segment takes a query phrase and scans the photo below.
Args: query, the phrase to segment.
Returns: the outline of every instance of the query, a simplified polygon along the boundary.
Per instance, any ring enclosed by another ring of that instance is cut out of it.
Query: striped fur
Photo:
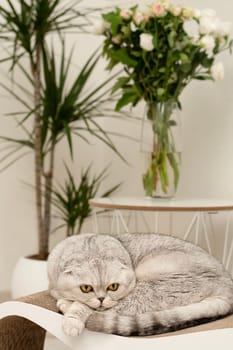
[[[50,254],[48,262],[48,272],[51,293],[58,301],[58,307],[65,315],[63,325],[64,331],[69,335],[79,335],[85,326],[90,330],[126,336],[144,335],[153,335],[188,327],[222,317],[233,312],[233,281],[221,263],[200,248],[188,242],[167,235],[139,234],[107,235],[85,234],[71,237],[58,244]],[[91,285],[93,290],[87,294],[81,291],[80,285]],[[117,283],[120,287],[115,291],[109,291],[108,286],[113,283]]]
[[[146,336],[159,334],[178,330],[215,320],[233,312],[232,306],[228,302],[216,297],[216,298],[207,299],[203,302],[198,303],[163,311],[158,311],[128,316],[120,315],[115,312],[98,312],[94,313],[88,318],[86,326],[89,330],[111,334],[127,336]]]

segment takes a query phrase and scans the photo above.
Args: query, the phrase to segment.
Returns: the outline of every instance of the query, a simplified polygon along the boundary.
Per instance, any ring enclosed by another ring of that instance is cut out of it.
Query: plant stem
[[[51,200],[53,184],[54,165],[55,157],[55,147],[56,143],[54,139],[52,142],[50,154],[50,160],[49,169],[45,174],[44,172],[45,182],[45,193],[44,214],[44,226],[45,234],[47,238],[47,243],[45,249],[46,247],[47,253],[48,251],[48,239],[50,231],[51,221]]]
[[[154,123],[158,123],[158,120],[156,120],[157,116],[155,104],[152,101],[150,104],[152,122],[153,134],[153,148],[151,158],[152,156],[152,164],[154,163],[153,161],[156,156],[156,155],[158,151],[158,136],[155,132],[154,127]],[[156,170],[154,176],[154,191],[158,190],[157,189],[157,185],[159,177],[158,171],[158,167],[156,167]]]
[[[34,122],[34,135],[35,173],[35,183],[36,205],[37,222],[38,232],[38,241],[39,249],[38,254],[40,258],[45,259],[47,255],[48,251],[48,247],[46,234],[43,220],[42,211],[42,195],[41,182],[43,170],[43,164],[41,152],[42,148],[41,141],[41,113],[40,102],[41,80],[41,47],[37,45],[36,49],[35,62],[32,61],[31,64],[32,73],[34,81],[34,103],[35,107]]]
[[[69,237],[74,235],[74,230],[73,226],[71,226],[67,225],[66,237]]]

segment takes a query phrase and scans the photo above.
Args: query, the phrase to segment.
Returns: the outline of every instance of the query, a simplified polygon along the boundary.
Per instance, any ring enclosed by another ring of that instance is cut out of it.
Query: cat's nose
[[[102,304],[105,298],[103,297],[99,297],[98,299]]]

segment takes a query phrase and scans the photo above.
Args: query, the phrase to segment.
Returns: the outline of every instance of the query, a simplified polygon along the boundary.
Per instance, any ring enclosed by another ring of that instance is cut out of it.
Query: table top
[[[133,210],[154,211],[222,211],[233,210],[233,200],[217,199],[208,199],[202,198],[198,199],[179,199],[175,198],[169,199],[165,199],[146,197],[111,197],[106,198],[101,197],[97,198],[94,198],[89,201],[90,206],[94,208],[117,209]]]

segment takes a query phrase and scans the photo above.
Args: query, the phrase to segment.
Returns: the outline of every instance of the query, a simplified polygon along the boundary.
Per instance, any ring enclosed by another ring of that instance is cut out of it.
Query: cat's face
[[[101,310],[107,309],[113,307],[118,301],[126,296],[131,292],[135,285],[136,281],[135,273],[131,266],[128,266],[117,260],[111,261],[96,258],[89,261],[85,261],[80,265],[74,266],[61,273],[58,279],[56,291],[58,291],[60,298],[64,298],[73,301],[79,301],[94,309]]]

